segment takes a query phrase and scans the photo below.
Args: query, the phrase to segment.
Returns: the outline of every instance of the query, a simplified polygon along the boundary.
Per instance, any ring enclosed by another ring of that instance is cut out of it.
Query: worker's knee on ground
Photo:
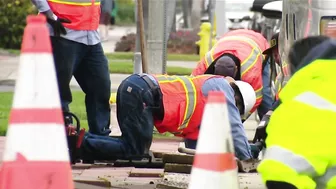
[[[261,176],[264,183],[266,184],[267,181],[274,181],[290,183],[298,188],[315,188],[316,186],[315,182],[309,176],[301,174],[299,174],[294,170],[286,165],[274,160],[266,159],[264,159],[259,165],[257,169],[258,173],[260,173]]]

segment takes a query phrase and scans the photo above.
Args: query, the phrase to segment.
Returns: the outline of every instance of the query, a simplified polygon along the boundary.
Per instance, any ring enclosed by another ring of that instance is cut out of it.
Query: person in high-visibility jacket
[[[117,118],[122,135],[120,139],[102,136],[87,134],[82,143],[82,159],[112,159],[115,157],[123,157],[133,155],[142,155],[148,152],[152,142],[152,137],[153,125],[161,133],[168,132],[172,133],[176,136],[183,137],[187,148],[195,149],[197,141],[207,95],[209,91],[223,91],[226,96],[229,114],[229,119],[231,126],[236,155],[240,160],[247,160],[255,157],[248,142],[240,116],[249,112],[255,103],[256,99],[253,88],[248,83],[214,75],[188,76],[171,76],[165,75],[133,74],[124,80],[120,85],[117,92]]]
[[[297,41],[293,46],[289,55],[290,65],[290,70],[293,74],[286,85],[280,93],[280,104],[273,113],[267,126],[266,151],[262,160],[257,169],[268,189],[307,189],[324,188],[329,189],[336,188],[336,148],[336,140],[334,140],[336,129],[333,123],[336,118],[336,91],[331,88],[336,81],[336,76],[334,72],[336,63],[336,41],[325,36],[313,36]],[[321,43],[313,48],[311,45],[319,41]],[[306,56],[302,56],[307,49],[311,49]]]
[[[296,70],[303,57],[305,57],[309,52],[312,49],[316,46],[328,39],[329,39],[329,37],[323,36],[314,36],[308,38],[304,40],[300,40],[295,43],[292,48],[289,52],[288,58],[291,63],[291,65],[287,68],[290,69],[290,66],[292,67],[291,70]],[[266,137],[267,137],[266,130],[268,124],[272,114],[277,108],[281,103],[280,99],[277,98],[275,102],[273,104],[271,110],[266,113],[263,117],[260,123],[263,123],[258,126],[256,130],[255,137],[256,141],[265,141]],[[278,96],[280,94],[281,90],[278,92]],[[281,86],[285,88],[285,85]],[[291,78],[287,78],[288,80]]]
[[[268,41],[259,33],[252,30],[244,29],[240,29],[236,30],[230,31],[223,35],[212,48],[198,64],[192,72],[193,76],[204,74],[212,74],[230,76],[237,80],[241,80],[250,84],[254,89],[257,97],[257,101],[250,113],[254,112],[260,105],[262,103],[264,90],[263,89],[263,85],[269,83],[269,65],[265,70],[265,77],[263,77],[263,65],[264,58],[262,53],[269,47]],[[270,90],[268,90],[267,97],[269,97],[269,101],[264,101],[265,108],[258,110],[260,118],[269,110],[273,103]]]
[[[109,130],[110,120],[110,108],[109,101],[111,86],[110,75],[108,69],[108,63],[103,50],[98,32],[98,28],[100,16],[100,0],[31,0],[41,14],[45,15],[47,19],[55,66],[63,112],[69,112],[69,105],[72,101],[72,96],[70,86],[70,82],[73,75],[85,94],[85,100],[87,116],[89,128],[89,132],[95,134],[108,136],[111,131]]]

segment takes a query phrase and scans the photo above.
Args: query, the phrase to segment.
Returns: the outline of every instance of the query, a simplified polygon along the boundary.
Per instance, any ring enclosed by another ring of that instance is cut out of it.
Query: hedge
[[[30,0],[2,0],[0,3],[0,48],[13,49],[20,49],[22,39],[23,31],[26,25],[26,19],[27,15],[33,14],[37,14],[37,10],[33,5]]]

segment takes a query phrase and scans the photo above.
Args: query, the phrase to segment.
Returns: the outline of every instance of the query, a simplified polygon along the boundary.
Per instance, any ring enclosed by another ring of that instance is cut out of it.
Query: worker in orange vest
[[[289,69],[286,63],[281,61],[281,57],[280,55],[278,45],[279,47],[279,31],[272,36],[272,37],[270,41],[270,47],[262,53],[266,56],[266,58],[270,59],[271,70],[271,74],[274,74],[272,73],[276,72],[276,65],[280,67],[281,68],[281,72],[278,74],[276,76],[275,84],[273,94],[274,92],[275,98],[275,100],[278,100],[278,97],[279,93],[284,86],[287,80],[289,79],[290,75],[288,71],[289,71]]]
[[[110,75],[108,69],[108,63],[103,50],[99,36],[98,29],[100,14],[100,0],[43,0],[30,0],[36,6],[40,13],[45,15],[47,19],[54,59],[56,72],[63,112],[69,112],[69,105],[72,101],[72,96],[69,84],[73,75],[86,95],[85,100],[89,129],[89,133],[108,136],[111,131],[109,130],[110,120],[110,107],[109,102],[111,82],[110,81]]]
[[[265,66],[265,72],[263,72],[263,64],[264,58],[262,53],[269,47],[267,40],[259,33],[252,30],[244,29],[239,29],[237,30],[230,31],[223,35],[210,51],[206,53],[205,57],[198,63],[196,68],[192,71],[192,75],[211,74],[230,76],[237,80],[241,80],[250,84],[254,89],[257,97],[257,101],[250,113],[254,112],[261,104],[263,100],[263,107],[257,110],[260,118],[271,108],[273,102],[269,85],[269,65]],[[263,95],[266,93],[263,89],[263,85],[267,85],[265,89],[269,88],[266,95]]]
[[[152,133],[154,124],[160,133],[168,132],[172,133],[176,136],[183,137],[187,148],[195,149],[196,145],[207,95],[209,91],[223,91],[226,97],[236,156],[242,160],[251,159],[258,156],[259,151],[252,155],[251,148],[248,142],[241,119],[242,116],[249,112],[254,105],[256,100],[255,93],[252,87],[248,83],[241,81],[235,81],[231,78],[225,78],[221,76],[210,75],[192,76],[171,76],[165,75],[133,74],[124,80],[120,85],[117,92],[117,118],[122,134],[121,139],[87,134],[82,143],[82,159],[111,159],[119,157],[124,157],[132,155],[143,155],[148,152],[152,142]]]

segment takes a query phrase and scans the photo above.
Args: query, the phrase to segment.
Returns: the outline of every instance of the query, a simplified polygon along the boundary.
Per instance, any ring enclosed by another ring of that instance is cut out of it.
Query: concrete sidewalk
[[[0,91],[12,90],[14,84],[18,73],[19,57],[17,56],[11,56],[6,53],[0,53]],[[116,45],[123,35],[124,36],[130,33],[134,33],[137,31],[134,25],[129,27],[115,27],[109,30],[109,36],[107,40],[101,42],[105,53],[113,53]],[[130,74],[111,74],[110,76],[112,84],[111,87],[112,91],[116,91],[117,88],[123,79],[124,79]],[[167,64],[169,66],[173,66],[189,68],[194,68],[197,62],[179,61],[168,61]],[[72,79],[70,85],[73,90],[80,90],[79,86],[75,79]]]
[[[11,90],[11,88],[7,86],[12,86],[13,86],[17,77],[18,73],[19,59],[19,57],[5,56],[1,56],[0,54],[0,86],[6,86],[6,90],[0,87],[0,91],[4,91]],[[111,82],[111,89],[114,93],[116,91],[118,87],[122,80],[124,80],[130,74],[110,74]],[[168,61],[168,66],[173,66],[189,68],[193,68],[196,64],[194,62],[172,61]],[[78,84],[74,78],[71,79],[70,85],[73,90],[80,90],[80,88]]]

